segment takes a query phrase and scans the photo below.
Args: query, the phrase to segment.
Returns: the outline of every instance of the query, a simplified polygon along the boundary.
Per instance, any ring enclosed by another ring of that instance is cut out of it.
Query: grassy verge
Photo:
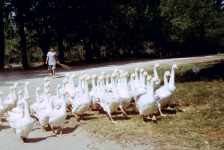
[[[112,125],[106,114],[90,113],[88,110],[84,116],[86,121],[82,126],[84,128],[89,132],[95,134],[100,134],[104,137],[117,141],[121,143],[125,140],[136,140],[142,143],[156,143],[160,145],[169,144],[176,145],[180,145],[188,147],[201,148],[213,148],[224,149],[224,86],[223,82],[224,78],[224,62],[216,61],[211,62],[195,63],[179,66],[180,70],[176,71],[175,84],[177,89],[175,98],[172,102],[172,107],[175,109],[171,111],[165,111],[166,117],[164,118],[160,117],[158,111],[155,111],[157,119],[157,123],[154,123],[149,120],[146,124],[142,124],[137,108],[133,106],[126,111],[130,115],[126,118],[120,115],[121,111],[114,112],[113,115],[114,120],[118,121],[118,124]],[[73,127],[78,124],[74,117],[68,114],[69,122],[65,125],[68,127]],[[194,66],[200,67],[203,69],[196,78],[191,71],[191,67],[196,67]],[[162,68],[158,70],[160,79],[163,80],[163,76],[164,72],[171,69],[171,65],[169,68]],[[148,75],[153,75],[153,70],[148,70]]]

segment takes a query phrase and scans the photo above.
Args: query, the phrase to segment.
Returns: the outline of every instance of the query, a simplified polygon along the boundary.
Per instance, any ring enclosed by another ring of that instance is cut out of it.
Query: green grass
[[[224,62],[218,61],[211,62],[195,63],[186,65],[178,66],[180,70],[177,70],[175,75],[176,95],[172,102],[172,107],[175,109],[171,111],[165,110],[166,118],[159,116],[159,111],[155,111],[157,122],[157,124],[149,120],[146,124],[142,124],[141,118],[136,107],[132,106],[126,112],[130,115],[126,118],[120,115],[120,111],[113,112],[113,119],[119,122],[114,126],[108,118],[105,113],[101,114],[95,113],[91,114],[88,110],[84,117],[86,121],[82,126],[85,129],[90,133],[95,134],[99,134],[108,139],[116,140],[121,143],[125,140],[136,140],[142,143],[147,143],[151,140],[153,144],[164,145],[166,144],[179,145],[192,148],[213,148],[224,149],[224,86],[223,82],[224,78]],[[69,120],[66,126],[69,127],[73,127],[78,124],[73,116],[69,115]],[[195,77],[190,68],[195,66],[203,68],[203,69],[195,79]],[[171,67],[162,67],[164,68],[158,69],[159,77],[162,81],[164,72],[171,69]],[[153,70],[147,70],[149,75],[153,75]],[[184,108],[185,112],[182,111]]]

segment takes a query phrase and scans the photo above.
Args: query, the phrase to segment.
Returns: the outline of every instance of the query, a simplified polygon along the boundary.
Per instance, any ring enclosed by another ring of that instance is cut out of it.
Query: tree
[[[2,0],[0,2],[0,70],[4,69],[4,58],[5,52],[4,54],[5,49],[4,42],[4,28],[3,17],[3,13],[4,1]]]

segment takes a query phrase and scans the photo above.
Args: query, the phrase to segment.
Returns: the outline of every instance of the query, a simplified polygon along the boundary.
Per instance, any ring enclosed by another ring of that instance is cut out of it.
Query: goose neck
[[[82,86],[82,82],[83,81],[79,80],[79,95],[82,96],[83,94]]]
[[[2,95],[0,95],[0,104],[4,103],[3,102],[2,99]]]
[[[132,92],[135,92],[135,87],[133,78],[131,78],[131,88]]]
[[[63,93],[61,97],[62,97],[62,104],[60,109],[58,109],[66,113],[66,106],[65,95]]]
[[[40,92],[36,91],[36,96],[37,104],[41,103],[40,102],[39,97],[39,93]],[[20,95],[19,96],[20,98]]]
[[[118,94],[118,92],[115,80],[116,79],[112,78],[111,79],[113,90],[113,92],[116,94]]]
[[[164,86],[167,90],[169,88],[167,76],[164,74]]]
[[[149,93],[152,97],[154,94],[154,92],[155,82],[151,80],[150,83],[150,89],[148,95]]]
[[[135,78],[136,81],[139,81],[138,75],[138,71],[136,69],[135,73],[136,77]]]
[[[95,78],[93,78],[92,81],[92,91],[95,92],[96,91]]]
[[[171,75],[169,83],[169,87],[170,87],[174,86],[175,72],[174,68],[172,68],[171,73]]]
[[[89,98],[89,92],[88,83],[85,79],[84,84],[85,82],[85,97],[88,98]]]
[[[26,84],[25,86],[25,95],[29,95],[28,92],[28,88]]]
[[[101,85],[103,90],[101,91],[104,93],[106,93],[105,86],[103,83],[102,79],[100,82],[100,86]]]
[[[154,66],[154,77],[158,78],[158,75],[156,66]]]
[[[106,78],[106,85],[109,85],[109,78]]]
[[[147,80],[147,93],[148,95],[151,91],[151,85],[150,81]]]
[[[24,103],[24,113],[25,113],[24,117],[29,118],[31,118],[29,113],[29,109],[28,102],[25,98]]]

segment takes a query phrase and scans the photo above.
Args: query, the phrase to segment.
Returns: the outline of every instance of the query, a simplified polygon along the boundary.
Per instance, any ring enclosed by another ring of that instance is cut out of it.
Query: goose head
[[[64,79],[63,82],[63,84],[66,84],[70,82],[66,79]]]
[[[172,67],[172,69],[179,69],[177,65],[175,64],[173,64]]]
[[[50,93],[50,90],[45,90],[44,93],[46,94]]]
[[[48,77],[45,77],[44,79],[44,83],[45,82],[49,81]]]
[[[119,69],[115,69],[114,71],[115,73],[119,73]]]
[[[84,79],[85,81],[85,76],[80,76],[79,80],[83,81]]]
[[[66,77],[67,79],[71,76],[70,75],[69,73],[66,73]]]
[[[159,63],[156,63],[155,66],[157,68],[161,67]]]
[[[167,71],[164,73],[166,77],[170,76],[169,77],[171,76],[170,71]]]
[[[136,67],[135,70],[137,72],[141,71],[140,70],[139,67]]]
[[[24,100],[28,101],[29,100],[33,98],[29,95],[25,95],[24,98]],[[23,104],[24,104],[23,100],[22,103]]]
[[[14,88],[20,85],[16,82],[14,84]]]
[[[108,79],[112,76],[109,75],[108,74],[106,78]]]
[[[119,70],[120,73],[125,73],[125,71],[123,70]]]
[[[151,81],[154,82],[160,81],[160,79],[155,77],[153,77]]]
[[[69,94],[68,91],[64,90],[62,90],[61,93],[63,95]]]
[[[147,79],[145,80],[150,81],[153,79],[152,76],[147,76]]]
[[[92,79],[97,79],[99,77],[95,74],[93,74],[92,77]]]
[[[103,75],[99,76],[102,78],[100,79],[105,79],[107,78]]]
[[[18,95],[20,95],[24,93],[20,90],[18,93]]]
[[[58,84],[57,86],[58,90],[60,88],[62,88],[60,84]]]
[[[149,73],[145,72],[144,71],[143,76],[148,76],[148,74]]]
[[[84,75],[84,72],[81,72],[81,75]]]
[[[92,80],[92,77],[90,75],[86,75],[85,78],[86,81]]]
[[[40,92],[42,89],[39,87],[37,87],[36,90],[36,92]]]
[[[141,73],[145,71],[144,67],[143,69],[142,67],[140,70]]]
[[[131,78],[133,78],[133,80],[136,76],[133,72],[131,75]]]
[[[77,78],[79,76],[75,74],[74,75],[73,73],[72,78]]]
[[[12,86],[11,85],[9,89],[11,90],[14,90],[14,87]]]
[[[5,94],[1,91],[0,90],[0,95],[4,95]]]
[[[28,82],[25,83],[26,86],[30,86],[30,83]]]
[[[113,78],[117,78],[118,77],[117,73],[113,72],[111,76]]]
[[[45,83],[45,87],[50,87],[51,86],[51,82],[49,81]]]
[[[106,73],[107,72],[103,71],[102,70],[101,75],[106,75]]]

